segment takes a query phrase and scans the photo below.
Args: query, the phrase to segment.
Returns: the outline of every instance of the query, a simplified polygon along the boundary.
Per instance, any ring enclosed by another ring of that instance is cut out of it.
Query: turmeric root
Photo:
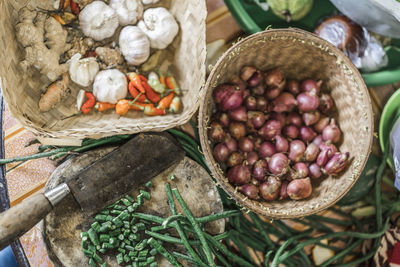
[[[25,59],[20,63],[25,72],[31,65],[49,78],[51,81],[55,81],[62,73],[66,72],[68,68],[67,64],[59,64],[59,58],[69,47],[66,42],[68,33],[62,27],[53,17],[47,17],[46,14],[31,11],[26,7],[19,10],[19,18],[20,22],[16,25],[16,38],[25,50]]]
[[[62,80],[57,81],[51,84],[47,89],[46,93],[41,96],[39,103],[39,109],[41,112],[45,112],[50,110],[56,106],[61,100],[64,97],[69,94],[70,91],[68,87],[69,81],[69,77],[68,73],[63,73],[62,78]]]

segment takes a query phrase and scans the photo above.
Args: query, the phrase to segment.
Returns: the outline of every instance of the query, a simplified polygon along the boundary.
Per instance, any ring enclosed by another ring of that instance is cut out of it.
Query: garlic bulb
[[[166,9],[162,7],[156,8],[150,8],[145,11],[143,16],[143,20],[139,21],[138,26],[149,38],[151,47],[157,49],[163,49],[167,47],[173,40],[177,34],[179,30],[179,26],[170,12]]]
[[[142,3],[145,5],[154,4],[159,2],[159,0],[142,0]]]
[[[118,16],[114,9],[107,5],[101,1],[95,1],[86,6],[79,14],[79,20],[80,26],[85,36],[90,37],[97,41],[100,41],[107,38],[112,37],[119,24],[118,21]]]
[[[126,76],[123,73],[116,69],[110,69],[108,70],[104,70],[99,72],[96,77],[93,86],[93,93],[96,98],[98,102],[106,102],[110,103],[115,104],[121,99],[125,98],[127,94],[127,89],[128,85]]]
[[[119,38],[119,45],[121,52],[128,63],[134,65],[139,65],[145,62],[148,58],[150,54],[150,42],[148,38],[144,32],[136,26],[127,26],[122,29]]]
[[[141,18],[143,14],[143,6],[140,0],[111,0],[109,5],[115,10],[118,15],[119,23],[120,25],[124,26],[130,24],[134,24],[138,21],[136,20],[141,19]]]
[[[99,65],[94,57],[90,57],[82,59],[81,60],[82,55],[78,53],[72,57],[70,61],[69,72],[72,81],[73,81],[77,84],[82,86],[85,87],[90,86],[93,81],[96,75],[99,71]]]

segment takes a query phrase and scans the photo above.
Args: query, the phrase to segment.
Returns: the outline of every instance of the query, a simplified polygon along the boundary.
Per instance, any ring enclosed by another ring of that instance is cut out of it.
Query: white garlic
[[[145,11],[143,16],[143,20],[139,21],[138,26],[149,38],[151,47],[157,49],[163,49],[167,47],[173,40],[177,34],[179,30],[179,26],[170,12],[166,9],[162,7],[156,8],[150,8]]]
[[[122,29],[119,38],[119,45],[121,52],[128,63],[134,65],[139,65],[145,62],[148,58],[150,54],[150,42],[148,38],[144,32],[136,26],[127,26]]]
[[[92,38],[97,41],[100,41],[107,38],[112,37],[119,24],[118,21],[118,16],[114,9],[107,5],[101,1],[95,1],[86,6],[79,14],[79,20],[80,26],[82,30],[85,35]]]
[[[93,86],[93,93],[96,98],[98,102],[106,102],[116,104],[118,100],[123,99],[126,97],[128,90],[127,78],[123,73],[116,69],[110,69],[108,70],[104,70],[99,72],[96,77]]]
[[[134,24],[138,21],[136,20],[141,19],[141,18],[143,14],[143,6],[140,0],[111,0],[109,5],[115,10],[118,15],[119,23],[120,25],[124,26],[130,24]]]
[[[142,3],[145,5],[154,4],[159,2],[159,0],[142,0]]]
[[[86,87],[90,85],[93,81],[96,75],[99,71],[99,65],[94,57],[90,57],[82,59],[81,60],[82,55],[78,53],[72,57],[70,61],[69,72],[72,81],[73,81],[79,85]]]

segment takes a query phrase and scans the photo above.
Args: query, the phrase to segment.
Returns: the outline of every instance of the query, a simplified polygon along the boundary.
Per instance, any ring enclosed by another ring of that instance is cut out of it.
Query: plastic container
[[[277,28],[295,27],[309,31],[313,31],[316,26],[326,17],[339,12],[331,2],[327,0],[314,1],[314,4],[310,12],[301,20],[288,23],[275,15],[269,9],[267,12],[263,10],[251,0],[225,0],[225,3],[235,19],[244,31],[250,34],[264,30],[268,27]],[[389,60],[389,65],[379,71],[370,73],[362,73],[362,76],[367,86],[376,86],[394,83],[400,81],[400,40],[398,38],[392,42],[399,47],[391,46],[385,47]]]

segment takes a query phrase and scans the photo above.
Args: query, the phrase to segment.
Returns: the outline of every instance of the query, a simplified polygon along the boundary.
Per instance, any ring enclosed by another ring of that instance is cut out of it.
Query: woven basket
[[[349,191],[356,181],[364,167],[371,149],[373,132],[373,114],[369,95],[366,87],[358,71],[347,57],[340,51],[332,45],[312,34],[298,29],[280,29],[261,32],[250,36],[233,45],[218,61],[214,67],[206,83],[207,94],[200,107],[199,124],[201,143],[206,160],[216,180],[225,191],[241,205],[250,210],[270,218],[290,218],[301,217],[315,213],[325,209],[334,204]],[[213,144],[209,141],[207,129],[212,112],[215,107],[212,98],[213,89],[219,84],[230,81],[231,77],[239,72],[243,65],[252,65],[261,70],[266,70],[279,66],[288,78],[304,79],[311,77],[317,80],[323,80],[335,102],[338,112],[337,120],[343,133],[343,141],[340,146],[340,150],[344,152],[349,151],[351,160],[348,168],[338,177],[329,177],[322,179],[317,183],[313,180],[313,193],[308,199],[297,201],[289,200],[268,202],[262,201],[249,200],[229,183],[219,165],[214,159],[212,155]]]
[[[40,113],[38,109],[38,102],[41,94],[50,83],[47,79],[43,79],[33,67],[25,74],[18,63],[23,59],[24,53],[17,43],[14,31],[14,26],[17,21],[17,11],[26,5],[36,9],[36,3],[41,6],[46,1],[36,0],[1,0],[0,5],[1,14],[0,19],[0,76],[2,80],[2,87],[3,95],[13,116],[25,127],[38,136],[65,139],[82,139],[88,137],[97,138],[119,134],[127,134],[146,131],[162,131],[186,123],[192,116],[197,109],[204,92],[202,87],[205,80],[205,61],[206,55],[205,32],[206,6],[204,0],[190,0],[184,1],[170,0],[169,10],[176,18],[180,26],[179,34],[168,49],[173,50],[174,57],[172,61],[173,71],[183,92],[183,109],[181,113],[173,115],[150,117],[144,115],[140,112],[129,112],[127,116],[121,117],[112,112],[104,114],[92,111],[90,115],[70,116],[77,112],[75,106],[77,92],[73,91],[71,95],[50,112]]]

